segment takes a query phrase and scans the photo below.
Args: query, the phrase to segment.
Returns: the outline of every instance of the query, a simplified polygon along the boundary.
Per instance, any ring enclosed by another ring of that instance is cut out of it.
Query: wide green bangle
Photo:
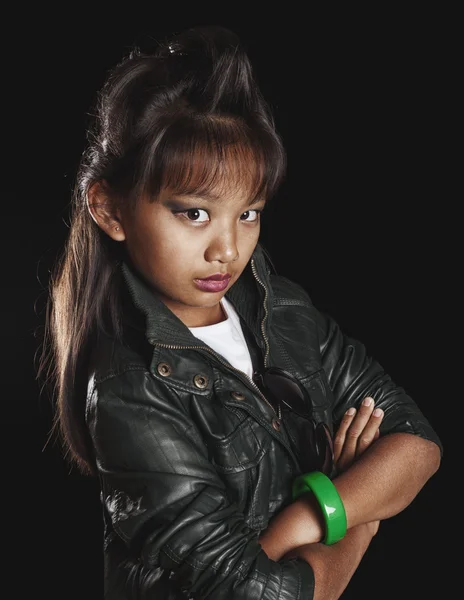
[[[301,475],[296,478],[293,483],[292,489],[293,501],[303,493],[310,491],[314,494],[319,504],[322,511],[325,523],[326,531],[323,543],[327,545],[333,544],[341,539],[345,536],[347,529],[347,524],[345,508],[336,488],[330,479],[321,472],[316,471],[311,473]]]

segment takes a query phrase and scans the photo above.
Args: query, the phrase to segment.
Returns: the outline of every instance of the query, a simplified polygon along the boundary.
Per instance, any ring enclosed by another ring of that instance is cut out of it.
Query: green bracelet
[[[321,508],[326,526],[326,531],[323,543],[327,545],[331,545],[343,538],[347,530],[347,525],[346,514],[343,503],[336,488],[330,479],[321,472],[316,471],[314,472],[300,475],[294,480],[292,488],[293,500],[297,498],[303,493],[310,491],[314,494]]]

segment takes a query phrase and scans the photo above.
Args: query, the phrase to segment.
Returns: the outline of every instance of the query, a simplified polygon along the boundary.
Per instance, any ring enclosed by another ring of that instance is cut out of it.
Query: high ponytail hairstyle
[[[93,453],[85,423],[85,411],[90,351],[100,332],[121,340],[122,322],[120,298],[120,264],[124,257],[124,244],[115,242],[99,228],[90,215],[88,204],[88,191],[93,184],[100,182],[112,202],[134,208],[141,196],[155,202],[161,189],[168,187],[177,193],[202,195],[240,185],[251,197],[262,196],[268,199],[275,194],[285,174],[286,158],[282,142],[275,128],[270,108],[261,95],[248,57],[236,35],[221,27],[191,28],[161,44],[151,54],[135,49],[110,71],[97,99],[94,121],[88,131],[88,143],[79,166],[73,195],[69,233],[62,252],[52,270],[47,301],[45,332],[37,374],[51,390],[56,407],[52,431],[62,442],[65,456],[84,473],[95,473]]]

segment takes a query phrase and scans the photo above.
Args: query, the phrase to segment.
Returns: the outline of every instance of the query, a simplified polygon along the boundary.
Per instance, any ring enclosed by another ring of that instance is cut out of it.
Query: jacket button
[[[245,399],[245,395],[239,392],[232,391],[230,395],[236,400],[240,401]]]
[[[171,367],[166,363],[162,362],[164,363],[159,363],[157,366],[157,370],[160,375],[165,377],[170,375],[172,371]]]
[[[194,376],[193,380],[196,387],[200,389],[205,389],[208,385],[208,379],[205,375],[199,374],[198,374]]]
[[[279,419],[275,419],[275,417],[272,421],[272,425],[273,427],[276,431],[280,431],[281,424]]]

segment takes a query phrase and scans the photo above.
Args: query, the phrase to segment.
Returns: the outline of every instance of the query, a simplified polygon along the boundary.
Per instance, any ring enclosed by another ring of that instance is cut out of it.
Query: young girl
[[[286,157],[270,111],[259,90],[248,59],[233,33],[220,28],[197,28],[177,36],[150,56],[134,51],[112,70],[99,96],[97,120],[79,171],[69,238],[50,284],[49,343],[40,373],[50,366],[57,395],[57,424],[69,459],[84,472],[99,478],[104,521],[105,599],[300,600],[338,598],[349,583],[380,523],[406,508],[440,465],[442,443],[414,401],[397,386],[359,342],[344,335],[332,318],[316,309],[304,289],[276,273],[260,239],[260,214],[278,189],[285,172]]]

